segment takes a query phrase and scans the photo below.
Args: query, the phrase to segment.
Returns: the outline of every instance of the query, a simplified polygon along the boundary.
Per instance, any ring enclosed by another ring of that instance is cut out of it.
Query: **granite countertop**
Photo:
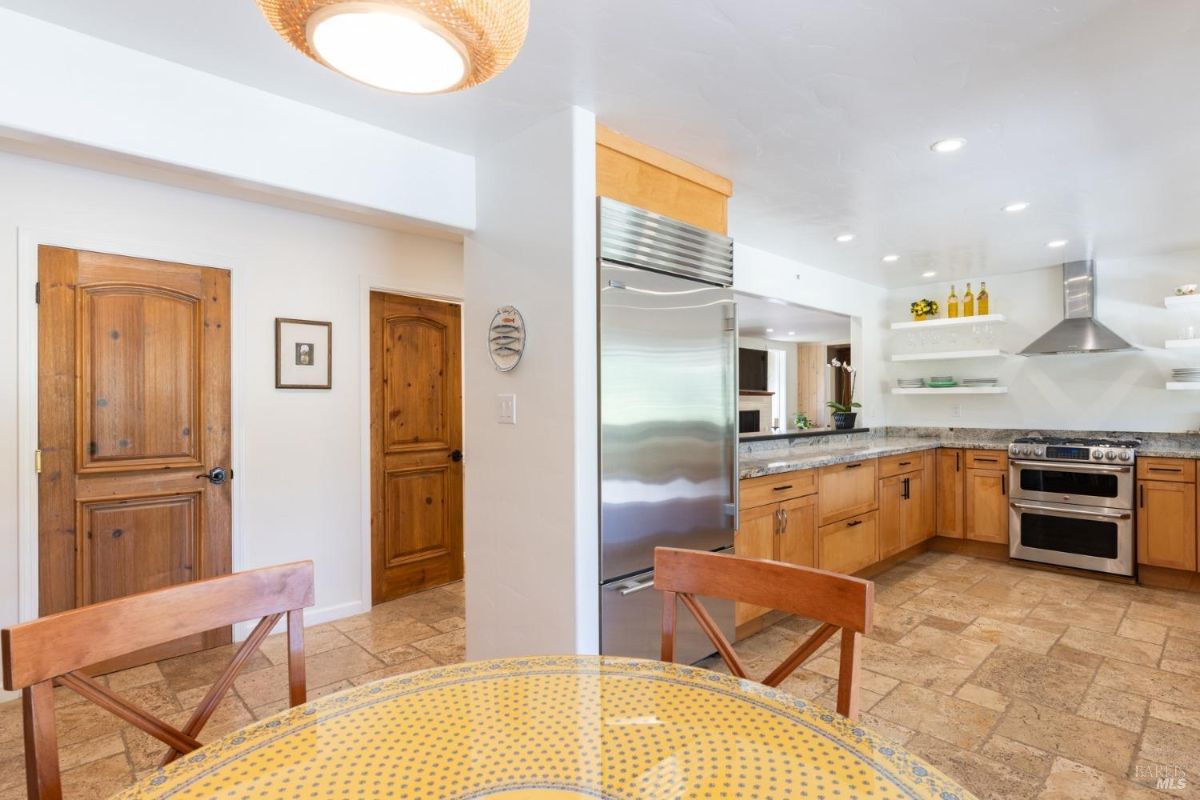
[[[740,478],[744,479],[851,462],[859,460],[934,449],[941,447],[1004,450],[1008,444],[989,440],[978,441],[953,437],[942,438],[922,437],[877,437],[853,445],[825,446],[806,446],[799,448],[768,450],[740,454]]]

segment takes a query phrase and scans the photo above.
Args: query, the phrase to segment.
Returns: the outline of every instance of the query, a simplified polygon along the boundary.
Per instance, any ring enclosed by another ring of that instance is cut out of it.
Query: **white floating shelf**
[[[895,322],[891,324],[891,330],[921,329],[926,328],[956,326],[995,323],[1001,323],[1005,321],[1005,316],[1001,314],[990,314],[965,317],[947,318],[938,318],[922,321]]]
[[[974,394],[1008,394],[1008,387],[1002,386],[955,386],[957,387],[939,388],[926,387],[916,388],[903,388],[895,387],[891,389],[891,393],[895,395]],[[1200,388],[1200,384],[1195,384],[1196,388]]]
[[[1200,391],[1200,382],[1167,382],[1165,388],[1172,391]]]
[[[1178,295],[1168,296],[1164,298],[1164,305],[1168,308],[1174,308],[1196,306],[1200,306],[1200,293],[1189,295]]]
[[[1191,339],[1181,339],[1167,340],[1165,343],[1165,349],[1200,349],[1200,338],[1193,338]]]
[[[1006,352],[996,348],[988,349],[902,354],[890,356],[893,362],[969,359],[988,358],[1006,356]]]

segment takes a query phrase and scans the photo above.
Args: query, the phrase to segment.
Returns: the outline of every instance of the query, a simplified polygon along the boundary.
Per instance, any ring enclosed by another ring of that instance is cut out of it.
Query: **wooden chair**
[[[201,746],[196,738],[246,663],[285,614],[287,618],[289,694],[292,707],[306,701],[302,608],[314,604],[313,562],[299,562],[233,574],[128,596],[44,617],[0,631],[3,659],[3,688],[22,691],[27,789],[29,800],[61,800],[62,794],[55,724],[54,686],[65,686],[168,745],[162,765]],[[163,643],[257,617],[262,617],[181,730],[128,702],[84,672],[84,668]]]
[[[662,637],[662,661],[673,662],[678,598],[693,614],[735,677],[747,678],[745,668],[733,648],[696,595],[712,596],[770,608],[822,621],[818,629],[761,682],[768,686],[778,686],[840,628],[842,632],[837,702],[837,712],[854,720],[859,712],[860,635],[872,632],[873,582],[844,575],[780,562],[700,551],[658,547],[655,552],[655,588],[663,592]]]

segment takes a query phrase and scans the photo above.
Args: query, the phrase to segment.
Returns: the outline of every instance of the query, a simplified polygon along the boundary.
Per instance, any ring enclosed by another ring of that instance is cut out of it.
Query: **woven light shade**
[[[499,74],[514,60],[523,45],[528,27],[530,0],[255,0],[267,20],[282,37],[307,56],[356,79],[363,78],[337,66],[322,56],[312,42],[315,23],[343,13],[380,13],[406,17],[449,42],[466,64],[460,81],[451,85],[430,90],[434,92],[455,91],[480,84]],[[431,93],[421,90],[414,93]]]

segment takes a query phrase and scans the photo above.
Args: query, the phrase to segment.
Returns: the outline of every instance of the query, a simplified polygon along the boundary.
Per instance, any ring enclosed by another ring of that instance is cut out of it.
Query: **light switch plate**
[[[516,398],[515,394],[500,394],[498,397],[498,423],[516,425]]]

